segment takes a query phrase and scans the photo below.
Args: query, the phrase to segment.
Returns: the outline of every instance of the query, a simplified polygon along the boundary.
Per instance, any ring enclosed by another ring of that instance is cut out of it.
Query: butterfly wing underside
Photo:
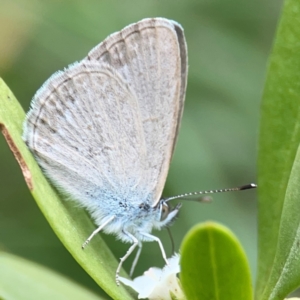
[[[110,36],[91,51],[87,58],[52,76],[36,94],[25,124],[24,138],[43,169],[52,182],[88,208],[92,210],[99,209],[97,199],[109,198],[116,201],[136,195],[132,201],[141,201],[140,197],[150,197],[153,205],[159,200],[166,178],[177,135],[182,112],[186,83],[186,47],[182,30],[177,23],[163,19],[147,19],[129,26],[121,31]]]
[[[145,19],[137,23],[130,25],[119,32],[113,34],[93,49],[85,59],[93,61],[107,62],[122,75],[135,92],[139,101],[140,113],[147,151],[146,160],[147,169],[150,173],[147,177],[147,183],[154,193],[154,205],[158,202],[164,186],[175,145],[182,115],[187,81],[187,47],[182,27],[176,22],[161,18]]]

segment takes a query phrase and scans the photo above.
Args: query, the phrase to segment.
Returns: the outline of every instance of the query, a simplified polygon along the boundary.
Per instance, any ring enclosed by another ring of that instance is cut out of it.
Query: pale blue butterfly
[[[139,248],[131,268],[132,273],[141,252],[141,241],[158,241],[165,262],[168,262],[161,240],[151,234],[152,229],[160,229],[174,220],[181,205],[171,208],[167,202],[174,198],[160,199],[174,150],[183,110],[187,80],[187,48],[183,29],[177,22],[161,18],[151,18],[127,26],[122,30],[111,35],[89,52],[87,57],[50,77],[35,95],[24,125],[24,139],[48,178],[56,187],[88,210],[98,227],[86,241],[83,247],[100,231],[110,234],[114,234],[121,240],[133,244],[121,260],[116,272],[117,283],[122,264],[138,245]],[[186,194],[181,197],[193,194]]]

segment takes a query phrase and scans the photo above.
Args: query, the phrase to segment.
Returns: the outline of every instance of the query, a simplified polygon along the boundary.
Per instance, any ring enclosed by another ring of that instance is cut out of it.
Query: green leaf
[[[252,300],[252,291],[250,271],[246,256],[237,238],[225,226],[210,222],[195,226],[186,236],[181,247],[181,271],[180,275],[181,283],[187,299],[215,300],[230,300],[235,299]]]
[[[71,299],[74,300],[83,300],[81,299],[97,300],[104,299],[65,277],[42,266],[11,254],[0,252],[0,299],[17,299],[24,300],[41,299],[48,300],[46,299],[67,300]]]
[[[299,234],[300,228],[300,180],[299,176],[300,172],[299,162],[300,158],[299,148],[300,136],[300,2],[296,0],[286,0],[270,60],[266,83],[262,101],[258,163],[259,209],[259,238],[258,271],[256,291],[256,299],[282,299],[300,285],[300,238]]]
[[[0,78],[0,128],[21,168],[26,182],[31,192],[39,207],[54,231],[64,245],[75,259],[98,284],[114,299],[133,299],[123,286],[117,286],[115,280],[115,273],[117,266],[117,262],[113,255],[101,238],[99,234],[91,241],[84,251],[80,248],[83,243],[95,228],[85,211],[76,207],[71,201],[62,201],[43,175],[35,160],[21,138],[22,130],[22,124],[25,117],[24,111],[12,93]]]

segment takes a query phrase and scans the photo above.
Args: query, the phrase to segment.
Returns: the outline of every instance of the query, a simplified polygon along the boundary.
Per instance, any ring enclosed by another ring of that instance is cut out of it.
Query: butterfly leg
[[[162,255],[162,256],[166,263],[166,265],[169,265],[166,255],[164,248],[160,239],[159,238],[148,233],[141,232],[140,234],[144,235],[144,236],[153,241],[156,241],[159,245]]]
[[[119,285],[119,273],[121,269],[123,263],[130,255],[134,250],[139,243],[138,239],[128,232],[124,230],[123,229],[123,233],[129,237],[132,241],[133,243],[127,251],[125,255],[121,258],[120,257],[120,262],[117,269],[116,273],[116,277],[115,277],[117,285]]]
[[[103,228],[115,218],[115,216],[112,216],[110,217],[100,226],[95,230],[92,233],[84,243],[83,242],[82,248],[83,250],[86,246],[96,234],[100,232]]]
[[[138,250],[135,257],[130,270],[130,277],[132,277],[133,273],[139,259],[141,252],[142,248],[142,244],[139,240],[138,246]]]

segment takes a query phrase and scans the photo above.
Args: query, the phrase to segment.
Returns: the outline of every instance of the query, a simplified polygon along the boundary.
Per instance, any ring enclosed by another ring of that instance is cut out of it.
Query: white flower
[[[183,292],[179,284],[179,281],[176,275],[180,272],[180,268],[179,263],[180,256],[176,253],[172,258],[168,259],[168,264],[162,269],[154,267],[150,268],[148,271],[144,272],[144,275],[136,278],[132,281],[122,277],[118,278],[122,283],[130,287],[135,290],[138,294],[138,299],[143,299],[147,298],[151,300],[172,300],[170,293],[175,296],[176,299],[185,299]]]

